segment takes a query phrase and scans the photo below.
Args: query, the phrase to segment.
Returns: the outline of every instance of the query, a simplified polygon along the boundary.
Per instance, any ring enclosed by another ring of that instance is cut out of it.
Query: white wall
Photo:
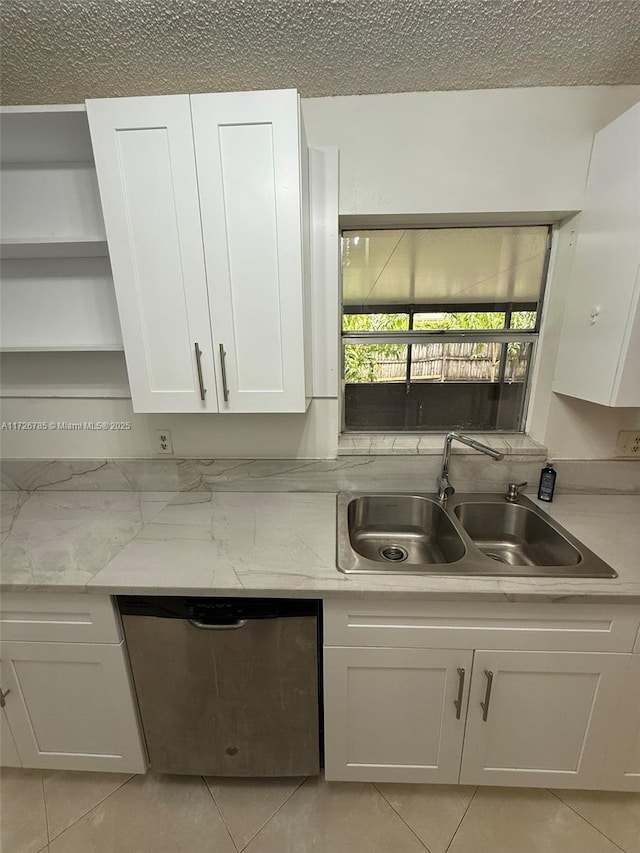
[[[581,206],[593,135],[597,130],[640,99],[640,86],[542,88],[400,94],[309,99],[302,103],[309,144],[340,147],[340,211],[342,215],[383,215],[535,211],[577,211]]]
[[[640,87],[625,86],[424,93],[314,99],[302,102],[309,145],[340,147],[340,213],[344,216],[382,215],[416,215],[444,222],[458,215],[501,214],[551,212],[557,220],[563,212],[580,210],[594,132],[640,98]],[[4,400],[2,420],[132,420],[136,427],[129,433],[37,433],[30,436],[6,431],[1,434],[3,454],[8,457],[126,457],[152,455],[153,429],[171,429],[177,456],[282,457],[329,457],[335,454],[338,425],[337,400],[314,400],[307,415],[231,416],[132,416],[130,402],[111,400]],[[548,343],[549,357],[539,365],[540,383],[531,430],[541,440],[547,442],[556,458],[605,458],[611,455],[618,429],[637,426],[637,410],[612,411],[551,395],[552,360],[570,257],[569,251],[554,273]]]
[[[336,399],[313,399],[307,414],[233,415],[182,414],[150,415],[133,414],[130,400],[80,399],[4,399],[2,403],[2,421],[62,422],[131,422],[132,428],[126,431],[106,430],[4,430],[0,432],[0,450],[5,458],[126,458],[147,457],[155,454],[155,430],[171,430],[175,457],[208,458],[224,457],[237,458],[325,458],[335,456],[338,430],[338,404]]]
[[[551,459],[608,459],[616,457],[616,441],[619,430],[640,430],[640,408],[613,408],[599,405],[558,394],[552,394],[545,440]]]
[[[578,219],[567,214],[581,209],[594,133],[640,99],[640,86],[525,89],[402,94],[307,100],[303,105],[307,132],[314,145],[334,145],[340,147],[340,213],[349,224],[365,216],[411,216],[433,222],[477,221],[485,215],[499,222],[501,215],[525,221],[535,217],[564,223],[556,229],[554,254],[546,298],[546,310],[528,422],[530,435],[549,447],[551,457],[572,459],[613,458],[618,430],[640,427],[640,409],[611,409],[553,394],[551,389]]]

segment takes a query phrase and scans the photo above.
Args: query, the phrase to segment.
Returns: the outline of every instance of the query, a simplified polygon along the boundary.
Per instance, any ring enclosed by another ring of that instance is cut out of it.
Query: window
[[[367,431],[421,431],[460,429],[488,431],[518,431],[523,429],[529,377],[538,334],[550,243],[550,229],[545,226],[448,228],[346,231],[342,233],[344,429]]]

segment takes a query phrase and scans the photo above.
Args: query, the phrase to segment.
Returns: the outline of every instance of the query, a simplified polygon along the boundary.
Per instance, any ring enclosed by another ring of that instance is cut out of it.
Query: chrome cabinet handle
[[[490,701],[491,697],[492,685],[494,674],[492,671],[485,670],[484,673],[487,679],[484,701],[480,703],[483,713],[482,717],[483,721],[487,721]]]
[[[226,354],[224,349],[224,345],[221,343],[219,347],[221,366],[222,377],[223,387],[223,397],[225,402],[227,402],[229,398],[229,393],[228,389],[227,380],[225,358]]]
[[[195,342],[194,346],[195,348],[195,352],[196,362],[201,400],[205,401],[206,389],[204,385],[201,362],[202,351],[200,350],[198,342]]]
[[[454,700],[454,704],[456,711],[456,719],[461,719],[461,715],[465,677],[466,673],[464,668],[457,668],[457,672],[459,677],[458,692],[457,699]]]
[[[189,624],[196,628],[206,630],[233,630],[241,628],[247,623],[247,620],[239,619],[232,623],[220,624],[210,624],[201,622],[197,620],[189,619]]]
[[[6,705],[5,697],[9,695],[11,692],[10,688],[3,692],[1,688],[0,689],[0,708],[4,708]]]

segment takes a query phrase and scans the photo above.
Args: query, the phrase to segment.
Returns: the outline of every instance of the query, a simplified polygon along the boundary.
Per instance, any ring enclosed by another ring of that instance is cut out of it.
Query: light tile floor
[[[109,774],[3,769],[0,781],[0,853],[240,853],[481,853],[640,853],[640,794],[395,784],[327,783],[321,778],[249,780],[173,776]]]

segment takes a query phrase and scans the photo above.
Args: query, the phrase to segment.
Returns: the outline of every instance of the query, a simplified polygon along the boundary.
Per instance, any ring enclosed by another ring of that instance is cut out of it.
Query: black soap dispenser
[[[552,463],[547,463],[542,469],[539,483],[538,496],[539,501],[551,502],[553,498],[557,473],[554,468]]]

